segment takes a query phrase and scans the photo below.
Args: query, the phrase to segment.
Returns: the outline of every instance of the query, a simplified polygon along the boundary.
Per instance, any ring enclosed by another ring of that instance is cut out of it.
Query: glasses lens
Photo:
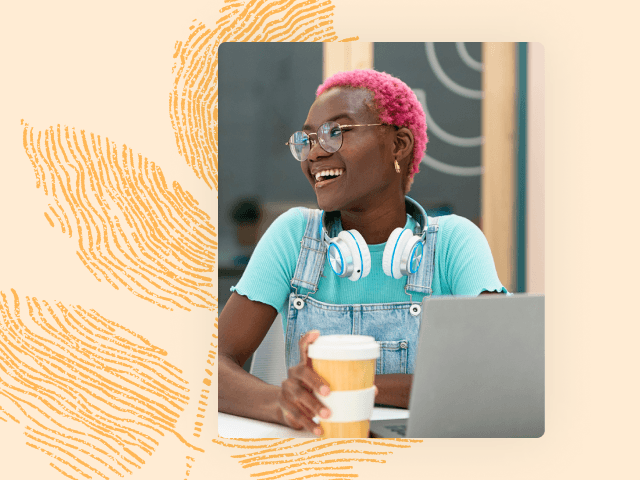
[[[328,122],[323,124],[318,131],[318,140],[321,146],[326,152],[331,153],[338,151],[342,144],[342,132],[340,126],[335,122]]]
[[[307,159],[310,148],[309,138],[307,134],[301,131],[296,132],[290,137],[289,142],[290,150],[295,159],[301,162]]]

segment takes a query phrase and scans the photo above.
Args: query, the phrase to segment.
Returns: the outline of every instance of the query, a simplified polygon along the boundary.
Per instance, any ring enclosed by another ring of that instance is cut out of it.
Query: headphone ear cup
[[[392,256],[394,247],[396,244],[399,236],[402,232],[403,228],[395,228],[392,232],[387,242],[383,253],[382,264],[383,272],[388,276],[392,276],[391,267]]]
[[[408,276],[416,272],[421,264],[423,253],[423,245],[421,241],[421,237],[413,234],[405,245],[402,254],[400,261],[400,270],[402,275]]]
[[[386,275],[398,279],[402,277],[400,266],[401,258],[406,245],[413,235],[410,229],[396,228],[389,237],[384,250],[382,263],[383,271]]]
[[[338,236],[340,238],[347,244],[350,251],[349,254],[351,255],[354,267],[353,272],[349,279],[355,281],[365,277],[370,273],[371,265],[371,259],[368,247],[362,235],[356,230],[348,230],[346,231],[341,231]]]

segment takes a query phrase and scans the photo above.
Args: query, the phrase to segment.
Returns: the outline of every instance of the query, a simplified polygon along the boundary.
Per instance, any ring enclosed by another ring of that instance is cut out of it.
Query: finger
[[[286,420],[291,424],[296,423],[302,426],[303,428],[316,435],[322,435],[322,428],[310,419],[312,418],[303,414],[300,408],[291,402],[285,400],[282,407]]]
[[[289,391],[286,392],[287,398],[297,405],[300,409],[310,417],[319,416],[325,419],[331,415],[331,411],[323,404],[308,390],[299,384],[290,387]]]
[[[331,413],[322,402],[313,395],[313,390],[302,382],[295,372],[290,371],[288,379],[283,382],[282,387],[282,395],[284,399],[296,404],[307,413],[310,418],[317,415],[323,418],[328,418]],[[302,370],[308,368],[300,366],[294,370]]]
[[[320,332],[317,330],[313,330],[304,334],[301,338],[299,342],[300,356],[300,363],[306,365],[310,365],[310,362],[308,358],[308,345],[312,343],[320,336]]]
[[[294,367],[289,370],[289,377],[304,385],[308,389],[311,391],[315,391],[321,395],[326,396],[329,394],[330,390],[328,383],[311,367],[300,364]]]
[[[298,430],[303,428],[303,424],[297,421],[292,413],[287,410],[283,407],[282,410],[283,416],[285,420],[285,424],[294,429]]]

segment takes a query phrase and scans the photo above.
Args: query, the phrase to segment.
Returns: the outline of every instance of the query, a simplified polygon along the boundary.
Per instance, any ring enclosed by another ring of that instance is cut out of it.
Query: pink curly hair
[[[414,137],[414,143],[412,161],[409,170],[408,181],[404,191],[408,191],[413,180],[414,175],[419,172],[419,166],[428,142],[427,134],[426,117],[421,105],[414,92],[401,80],[386,73],[368,69],[364,70],[354,70],[337,73],[328,78],[318,88],[316,92],[316,98],[324,92],[335,87],[342,87],[363,88],[369,90],[372,94],[380,122],[386,124],[409,128]]]

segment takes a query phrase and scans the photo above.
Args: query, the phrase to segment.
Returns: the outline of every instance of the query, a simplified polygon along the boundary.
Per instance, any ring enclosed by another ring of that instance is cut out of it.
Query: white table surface
[[[318,437],[305,430],[296,430],[280,425],[218,412],[218,435],[222,438],[316,438]],[[372,420],[405,419],[409,417],[409,410],[375,407],[372,416]]]

